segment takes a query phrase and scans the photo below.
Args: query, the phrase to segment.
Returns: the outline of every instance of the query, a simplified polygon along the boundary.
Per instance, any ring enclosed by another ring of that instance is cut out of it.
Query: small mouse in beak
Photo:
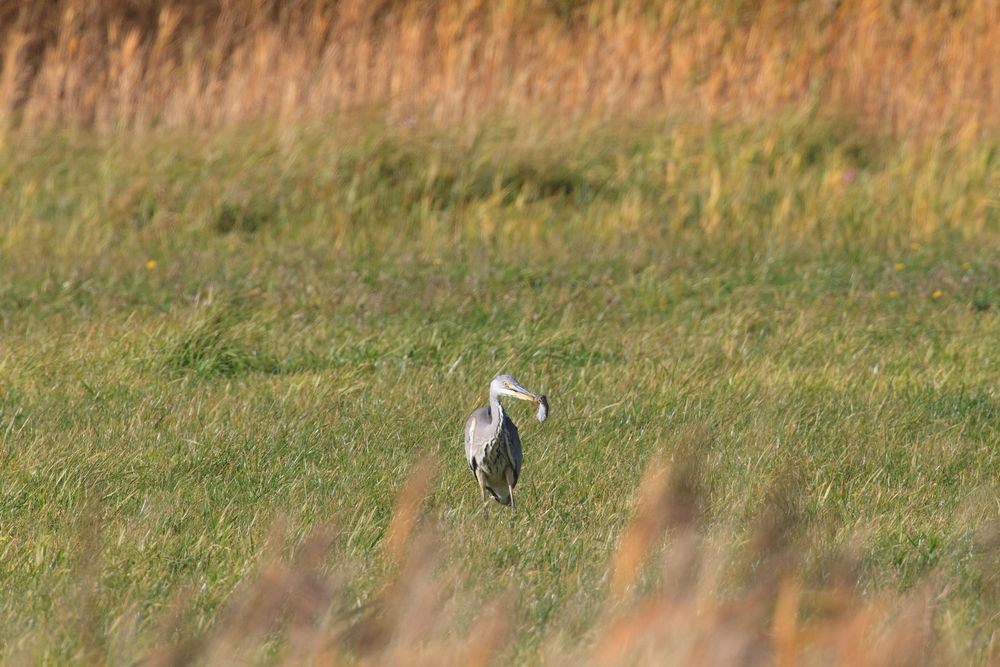
[[[546,395],[540,395],[537,397],[538,409],[536,414],[536,418],[540,423],[545,422],[548,416],[548,403]]]

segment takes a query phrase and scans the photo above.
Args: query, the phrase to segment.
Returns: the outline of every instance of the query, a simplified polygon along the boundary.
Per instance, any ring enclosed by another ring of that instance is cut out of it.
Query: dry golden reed
[[[719,584],[725,544],[705,537],[700,525],[693,468],[683,460],[668,470],[654,467],[645,480],[633,520],[611,565],[613,571],[625,563],[660,569],[660,576],[644,591],[626,599],[613,576],[609,593],[593,625],[568,648],[564,637],[544,637],[539,651],[554,656],[556,664],[737,666],[756,665],[835,665],[847,667],[955,663],[959,658],[938,638],[934,623],[935,601],[931,584],[919,585],[912,594],[861,596],[851,584],[837,581],[811,588],[793,566],[759,573],[734,586]],[[265,559],[258,575],[246,583],[205,633],[179,641],[163,636],[141,659],[149,665],[238,664],[477,665],[508,664],[517,652],[516,598],[512,593],[485,604],[454,603],[456,592],[443,576],[433,527],[418,518],[420,506],[431,485],[431,471],[424,467],[400,495],[394,525],[407,525],[383,543],[402,564],[380,594],[359,613],[345,604],[347,579],[330,572],[330,534],[319,531],[286,562],[276,556]],[[761,526],[762,534],[774,538],[775,525]],[[769,547],[782,552],[787,547],[778,539]]]
[[[0,1],[0,118],[6,126],[212,126],[261,117],[282,120],[354,109],[378,109],[403,122],[474,120],[488,114],[535,113],[577,118],[683,113],[715,118],[750,118],[770,112],[807,109],[847,115],[899,135],[939,136],[944,132],[973,137],[996,129],[1000,120],[1000,3],[990,0],[923,2],[852,0],[693,2],[490,0],[457,1],[271,0],[148,2],[137,0],[55,0],[43,2]]]

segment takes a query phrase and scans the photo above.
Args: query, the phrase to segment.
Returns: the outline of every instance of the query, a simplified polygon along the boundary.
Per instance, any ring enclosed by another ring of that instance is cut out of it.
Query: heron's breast
[[[507,453],[509,448],[508,436],[505,429],[501,429],[495,438],[490,441],[485,448],[482,466],[487,474],[501,474],[505,468],[512,465]]]

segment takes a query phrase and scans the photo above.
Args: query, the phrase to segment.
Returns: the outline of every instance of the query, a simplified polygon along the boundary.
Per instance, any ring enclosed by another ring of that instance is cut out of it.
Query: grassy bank
[[[416,460],[435,469],[422,517],[438,534],[437,564],[456,579],[466,609],[507,590],[513,640],[501,654],[524,663],[598,635],[615,555],[644,468],[674,459],[682,444],[697,463],[703,520],[699,534],[726,537],[721,591],[730,593],[768,569],[753,556],[753,530],[770,497],[777,499],[804,586],[825,587],[838,552],[855,553],[860,594],[934,589],[934,656],[994,657],[998,611],[995,551],[987,545],[998,515],[997,396],[1000,210],[995,142],[914,147],[836,119],[792,116],[761,125],[714,124],[685,120],[572,128],[495,122],[463,131],[338,119],[290,126],[248,125],[210,134],[191,130],[144,133],[7,135],[0,153],[0,446],[3,456],[0,615],[6,656],[129,658],[219,624],[219,610],[262,561],[273,525],[290,549],[316,526],[332,524],[337,555],[320,568],[345,575],[347,619],[370,608],[400,567],[384,544],[394,500]],[[542,428],[514,405],[527,452],[516,517],[493,508],[485,525],[461,449],[461,420],[483,400],[488,379],[503,369],[551,397],[553,419]]]

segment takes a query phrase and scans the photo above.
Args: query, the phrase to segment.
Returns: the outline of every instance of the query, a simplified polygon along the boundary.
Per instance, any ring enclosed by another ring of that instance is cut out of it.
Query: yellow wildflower
[[[147,270],[152,270],[156,269],[157,265],[157,261],[154,259],[148,259],[145,265]]]
[[[901,262],[898,262],[894,264],[894,268],[896,271],[900,271],[904,269],[905,269],[905,264]]]
[[[967,261],[966,261],[962,263],[962,268],[967,270],[972,268],[971,267],[971,262]]]
[[[934,290],[931,295],[933,299],[939,299],[943,294],[941,290]]]
[[[886,295],[890,298],[894,298],[898,297],[898,292],[895,290],[890,290]]]

